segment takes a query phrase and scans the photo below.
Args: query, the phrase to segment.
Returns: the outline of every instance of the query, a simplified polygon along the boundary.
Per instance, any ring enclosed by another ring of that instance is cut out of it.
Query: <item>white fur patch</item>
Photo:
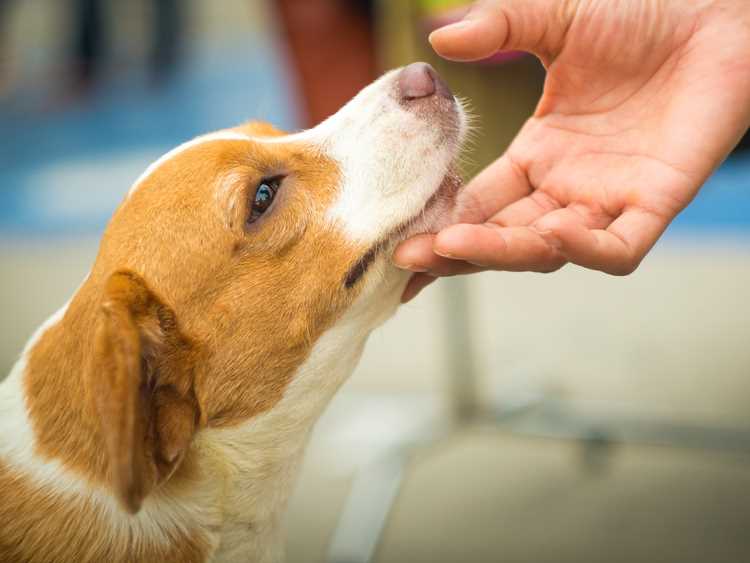
[[[418,215],[438,188],[455,158],[467,129],[467,120],[462,106],[456,102],[455,138],[446,139],[446,132],[439,124],[439,114],[432,119],[401,106],[393,93],[399,70],[388,73],[364,89],[334,115],[312,129],[286,137],[256,138],[263,143],[308,143],[337,162],[343,175],[338,198],[328,211],[328,217],[354,241],[365,244],[372,244],[404,222]]]

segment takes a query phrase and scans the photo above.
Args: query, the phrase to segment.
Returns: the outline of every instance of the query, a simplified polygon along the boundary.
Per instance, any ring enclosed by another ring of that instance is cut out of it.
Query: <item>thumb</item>
[[[575,9],[576,1],[542,0],[477,0],[464,18],[460,21],[435,30],[429,35],[429,41],[437,53],[446,59],[460,61],[473,61],[488,58],[499,51],[510,50],[521,50],[531,52],[540,57],[546,63],[560,51],[565,33]]]

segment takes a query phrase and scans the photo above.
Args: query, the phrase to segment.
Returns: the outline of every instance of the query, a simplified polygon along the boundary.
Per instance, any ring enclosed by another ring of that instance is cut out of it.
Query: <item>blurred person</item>
[[[525,50],[539,57],[547,69],[544,90],[533,116],[528,120],[506,152],[468,183],[459,200],[457,222],[436,235],[420,235],[403,243],[393,255],[396,265],[417,272],[403,295],[406,302],[437,277],[491,270],[553,272],[569,262],[619,276],[632,273],[678,213],[685,208],[750,126],[750,12],[746,0],[712,0],[647,2],[632,0],[485,0],[476,2],[462,20],[434,31],[429,38],[437,54],[454,61],[481,61],[501,51]]]
[[[101,0],[75,0],[74,15],[74,21],[75,25],[73,41],[72,54],[74,68],[72,73],[75,90],[86,90],[93,84],[101,69],[104,50],[104,32],[103,9]]]
[[[11,62],[7,43],[8,25],[11,0],[0,0],[0,101],[6,95],[10,89],[11,77]]]
[[[375,53],[373,26],[373,0],[275,0],[274,5],[278,13],[302,96],[304,127],[311,127],[334,113],[362,89],[378,77]]]
[[[106,55],[108,23],[106,16],[107,3],[102,0],[74,0],[74,27],[72,51],[73,65],[73,87],[75,92],[86,91],[92,87],[101,76]],[[151,8],[151,42],[149,46],[148,57],[149,72],[152,83],[159,85],[172,76],[177,67],[182,49],[187,4],[178,0],[150,0]]]
[[[184,50],[184,40],[188,7],[187,3],[182,0],[153,0],[153,7],[154,11],[152,35],[152,47],[149,54],[149,61],[152,81],[158,84],[170,79],[177,69]]]

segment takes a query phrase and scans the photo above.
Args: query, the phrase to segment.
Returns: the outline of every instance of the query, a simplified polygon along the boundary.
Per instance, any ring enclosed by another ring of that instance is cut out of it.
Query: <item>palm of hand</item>
[[[688,204],[707,177],[728,153],[750,121],[750,24],[744,14],[731,14],[721,2],[705,2],[689,11],[683,2],[594,2],[582,0],[565,4],[573,10],[566,18],[564,36],[534,29],[533,23],[516,32],[511,17],[500,46],[508,46],[509,37],[540,56],[549,70],[544,92],[534,116],[529,120],[505,155],[474,179],[463,193],[457,221],[481,225],[454,225],[429,242],[438,254],[470,264],[433,256],[428,268],[439,275],[485,268],[550,271],[570,262],[616,274],[631,273],[677,213]],[[491,18],[499,13],[487,1],[476,17]],[[445,36],[445,50],[460,49],[460,37]],[[469,59],[488,54],[467,51]],[[417,240],[411,250],[419,258]]]

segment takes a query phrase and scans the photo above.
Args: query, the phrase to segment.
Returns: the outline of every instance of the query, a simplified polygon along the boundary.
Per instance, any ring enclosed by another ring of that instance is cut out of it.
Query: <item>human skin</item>
[[[543,93],[535,111],[505,153],[469,182],[458,201],[457,223],[434,235],[420,235],[401,243],[392,257],[397,266],[417,272],[403,295],[406,302],[437,277],[489,270],[552,272],[569,262],[618,276],[632,273],[678,213],[685,208],[750,126],[750,5],[744,0],[485,0],[477,2],[462,21],[434,31],[429,39],[438,54],[453,61],[480,60],[502,50],[524,50],[536,54],[548,70]]]

